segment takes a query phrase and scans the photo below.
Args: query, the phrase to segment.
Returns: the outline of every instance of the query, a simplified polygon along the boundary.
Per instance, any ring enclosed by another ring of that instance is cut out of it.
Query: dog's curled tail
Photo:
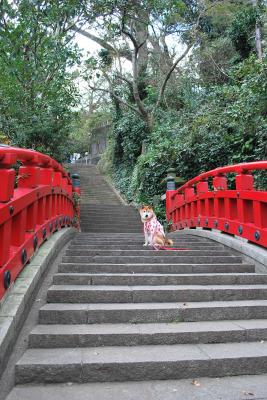
[[[173,241],[170,239],[165,239],[165,245],[168,246],[172,246],[173,245]]]

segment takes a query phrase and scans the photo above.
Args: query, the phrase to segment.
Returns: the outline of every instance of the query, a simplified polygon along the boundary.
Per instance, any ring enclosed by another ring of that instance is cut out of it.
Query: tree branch
[[[163,82],[159,93],[157,102],[155,108],[157,108],[160,104],[162,100],[166,87],[172,73],[175,69],[181,60],[186,57],[186,56],[190,50],[193,46],[193,44],[189,44],[186,49],[182,54],[174,63],[167,73]]]
[[[98,44],[102,47],[109,51],[109,52],[115,56],[119,55],[121,57],[125,58],[129,61],[131,61],[131,52],[127,51],[127,49],[117,50],[105,40],[96,36],[91,33],[80,28],[75,25],[73,28],[74,30],[82,35]]]
[[[101,88],[93,87],[89,85],[89,88],[94,91],[101,91],[109,94],[113,97],[118,101],[135,112],[141,115],[140,111],[130,104],[125,101],[120,97],[115,94],[112,90]]]

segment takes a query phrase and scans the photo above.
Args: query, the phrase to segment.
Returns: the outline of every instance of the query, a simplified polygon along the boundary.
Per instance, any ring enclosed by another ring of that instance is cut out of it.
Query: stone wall
[[[111,124],[106,124],[104,125],[94,129],[92,132],[92,136],[90,141],[89,156],[89,163],[92,164],[97,164],[105,150],[106,150],[107,144],[108,133],[110,132],[111,128]]]

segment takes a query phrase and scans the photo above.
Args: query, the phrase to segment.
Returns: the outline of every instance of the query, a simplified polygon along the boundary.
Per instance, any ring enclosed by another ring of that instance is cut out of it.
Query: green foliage
[[[187,180],[205,171],[224,165],[248,161],[267,159],[267,123],[266,119],[267,101],[267,61],[260,63],[253,56],[229,71],[230,81],[221,85],[214,86],[207,90],[198,91],[194,104],[190,106],[186,99],[188,92],[180,93],[184,104],[188,104],[177,111],[160,110],[157,115],[157,121],[154,130],[147,141],[147,152],[138,157],[133,167],[133,163],[136,157],[131,158],[129,152],[127,158],[117,158],[114,170],[114,178],[118,188],[129,200],[138,204],[145,203],[153,203],[155,196],[162,195],[165,191],[165,183],[162,182],[169,167],[174,167],[178,175]],[[119,125],[121,130],[125,126],[124,145],[129,151],[132,145],[133,132],[136,132],[137,123],[133,126],[132,116],[130,112],[122,117],[123,125]],[[259,188],[266,188],[266,177],[261,174],[256,174],[256,182]],[[164,212],[162,205],[158,205],[158,214],[163,218]],[[117,134],[115,124],[115,141]]]
[[[116,120],[114,124],[114,164],[122,163],[127,165],[133,166],[141,152],[142,148],[142,141],[147,137],[146,130],[144,121],[133,112],[128,113],[123,115]]]
[[[68,71],[78,60],[78,54],[75,47],[69,44],[70,36],[60,28],[60,19],[65,12],[63,3],[40,2],[33,2],[29,0],[20,0],[17,4],[6,1],[2,2],[3,7],[0,17],[1,28],[0,33],[0,128],[14,145],[33,148],[51,155],[61,161],[67,157],[69,143],[68,139],[70,126],[76,115],[73,109],[78,100],[78,94],[73,82],[73,76]]]
[[[233,42],[237,51],[238,51],[243,59],[247,58],[254,49],[254,43],[255,39],[253,34],[255,27],[256,21],[258,17],[258,9],[252,6],[248,6],[250,7],[244,8],[236,13],[235,17],[231,26],[229,30],[229,36]]]

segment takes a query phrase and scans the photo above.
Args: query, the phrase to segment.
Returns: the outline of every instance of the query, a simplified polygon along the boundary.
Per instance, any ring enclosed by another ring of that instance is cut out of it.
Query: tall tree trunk
[[[257,54],[259,60],[262,61],[263,55],[262,49],[261,34],[261,28],[258,21],[256,21],[255,32],[255,38]],[[252,3],[255,8],[258,8],[259,5],[258,0],[252,0]]]

